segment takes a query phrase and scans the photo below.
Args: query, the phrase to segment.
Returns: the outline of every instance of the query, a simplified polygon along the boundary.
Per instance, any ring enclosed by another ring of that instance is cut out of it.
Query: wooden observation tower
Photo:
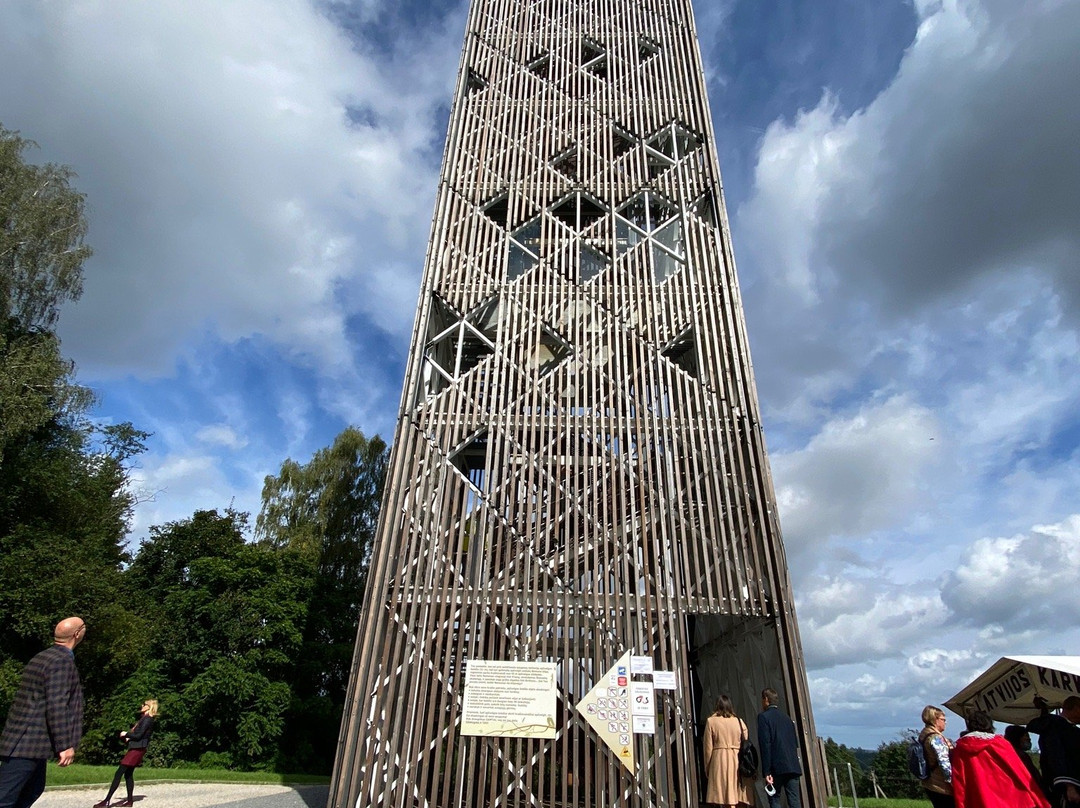
[[[690,0],[472,0],[383,507],[359,631],[329,803],[340,808],[476,808],[480,806],[697,807],[702,800],[700,730],[719,693],[729,693],[752,732],[762,687],[775,687],[803,735],[805,805],[825,804],[803,660],[760,418]],[[542,663],[553,672],[553,699],[545,737],[462,733],[467,670],[471,662]],[[628,727],[615,666],[629,654],[635,661],[623,684],[649,684],[656,703]],[[613,700],[587,714],[582,700],[609,683]],[[597,730],[600,712],[613,730],[609,738]]]

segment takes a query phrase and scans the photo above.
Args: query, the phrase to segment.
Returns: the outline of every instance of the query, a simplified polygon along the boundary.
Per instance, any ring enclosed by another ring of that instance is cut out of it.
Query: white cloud
[[[238,487],[233,480],[229,479],[214,456],[207,453],[153,455],[143,456],[141,467],[132,474],[132,487],[143,500],[136,512],[132,525],[131,539],[137,541],[145,536],[149,527],[189,518],[195,510],[223,510],[231,506],[240,511],[257,510],[261,488],[251,497],[252,492]]]
[[[923,326],[943,335],[935,357],[921,357],[944,364],[989,355],[978,351],[988,323],[1007,328],[1016,303],[1048,296],[1066,316],[1050,333],[1073,329],[1080,290],[1080,236],[1073,222],[1080,220],[1080,153],[1071,145],[1080,139],[1080,118],[1067,112],[1080,108],[1080,85],[1067,78],[1080,72],[1080,6],[1048,0],[1027,3],[952,1],[920,4],[921,26],[891,83],[867,106],[847,113],[827,89],[815,107],[771,123],[760,145],[752,195],[736,214],[740,253],[755,280],[746,295],[763,397],[773,416],[810,421],[855,386],[885,379],[885,359],[907,354],[906,344]]]
[[[867,663],[877,660],[904,656],[912,646],[930,636],[946,622],[947,612],[934,588],[923,585],[897,586],[882,577],[862,578],[847,575],[823,577],[810,581],[799,601],[799,616],[808,667],[817,670],[858,662]]]
[[[1080,179],[1080,155],[1071,146],[1080,134],[1080,120],[1066,112],[1080,106],[1080,88],[1068,78],[1080,72],[1080,6],[1045,0],[1031,3],[951,2],[923,5],[920,30],[893,83],[866,108],[845,117],[827,92],[816,109],[801,113],[792,124],[775,121],[765,136],[757,166],[757,194],[743,213],[756,232],[775,232],[769,219],[784,215],[788,238],[763,242],[770,250],[770,265],[782,267],[789,286],[812,289],[826,282],[851,285],[894,306],[912,307],[966,286],[983,274],[1041,272],[1054,278],[1063,292],[1075,297],[1078,235],[1072,223],[1080,218],[1080,202],[1073,190]]]
[[[920,26],[892,81],[866,107],[848,111],[828,88],[816,106],[772,123],[761,142],[751,196],[736,215],[737,245],[752,273],[746,301],[779,501],[815,700],[834,725],[913,725],[923,704],[942,702],[1002,653],[1046,653],[1074,643],[1078,603],[1066,581],[1077,579],[1076,464],[1075,428],[1080,386],[1076,325],[1080,198],[1067,189],[1080,186],[1080,120],[1064,111],[1080,108],[1080,88],[1066,78],[1080,71],[1080,7],[1062,2],[940,1],[916,3]]]
[[[847,567],[841,573],[811,577],[805,582],[798,609],[819,731],[847,738],[888,739],[888,728],[916,727],[918,712],[927,703],[942,704],[1002,655],[1070,653],[1076,641],[1075,627],[1080,611],[1075,582],[1080,576],[1080,516],[1072,516],[1058,524],[1037,526],[1012,538],[980,538],[967,547],[955,569],[947,570],[934,581],[922,579],[898,585],[894,568],[867,572]],[[922,549],[932,565],[934,552]]]
[[[814,679],[814,690],[818,700],[818,706],[827,706],[834,710],[863,710],[878,702],[892,698],[894,694],[888,681],[869,674],[863,674],[850,679],[841,680],[829,677],[819,677]]]
[[[760,264],[769,267],[773,291],[787,306],[804,307],[820,302],[825,280],[813,264],[820,222],[831,202],[830,193],[835,183],[843,177],[848,153],[858,133],[838,124],[836,99],[826,93],[817,109],[800,112],[792,126],[776,121],[770,125],[764,137],[755,172],[755,195],[740,213],[744,230],[749,234]]]
[[[928,493],[923,489],[926,476],[938,453],[934,439],[941,429],[933,413],[898,396],[879,403],[870,403],[852,416],[839,416],[828,422],[799,450],[773,454],[772,463],[778,482],[778,504],[788,545],[803,563],[810,554],[819,555],[835,538],[862,535],[886,528],[904,518]]]
[[[929,647],[912,655],[907,663],[905,675],[913,679],[922,687],[938,684],[958,675],[963,679],[969,678],[972,673],[982,667],[984,661],[971,651],[964,649],[946,649],[935,647],[932,640]]]
[[[355,347],[346,333],[346,315],[364,317],[401,339],[409,332],[435,182],[435,157],[426,153],[438,133],[435,111],[450,95],[461,31],[429,37],[422,52],[407,51],[411,63],[388,65],[355,50],[345,33],[305,0],[214,2],[100,3],[74,1],[52,4],[23,2],[7,9],[0,35],[0,73],[14,77],[0,84],[6,124],[44,133],[45,155],[73,165],[90,200],[92,259],[87,266],[85,296],[63,319],[64,342],[85,372],[170,373],[179,345],[199,339],[206,329],[228,341],[264,333],[299,361],[335,376],[353,367]],[[364,108],[375,125],[352,124],[347,108]],[[414,261],[411,270],[387,272],[383,264],[400,265],[402,253]]]
[[[1005,538],[986,538],[973,543],[960,566],[948,576],[942,594],[945,603],[962,619],[980,626],[997,626],[1034,629],[1049,635],[1064,629],[1070,629],[1080,622],[1080,591],[1075,584],[1080,578],[1080,515],[1075,515],[1057,524],[1035,526],[1027,533]]]
[[[196,438],[201,442],[213,446],[219,446],[237,451],[248,445],[248,440],[226,424],[216,424],[201,428],[196,433]]]
[[[896,740],[905,729],[918,729],[921,725],[920,714],[926,704],[940,704],[957,692],[988,664],[987,660],[966,650],[951,651],[933,648],[895,659],[833,668],[828,675],[813,676],[810,680],[819,735],[838,735],[842,742],[874,748],[880,743]]]
[[[1063,328],[1059,300],[1036,294],[1013,297],[1011,309],[981,318],[983,333],[978,337],[983,354],[978,368],[953,368],[956,378],[949,384],[947,405],[957,427],[971,444],[999,452],[1046,444],[1059,424],[1073,418],[1080,393],[1080,381],[1076,379],[1077,359],[1080,354],[1077,332]],[[978,379],[963,378],[973,371],[980,373]],[[949,347],[942,343],[936,350],[944,354]],[[984,311],[983,307],[972,304],[976,311]]]

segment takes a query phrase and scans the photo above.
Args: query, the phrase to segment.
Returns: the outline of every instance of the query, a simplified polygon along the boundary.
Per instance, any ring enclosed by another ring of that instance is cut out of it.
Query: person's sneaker
[[[109,800],[107,799],[99,802],[94,805],[93,808],[110,808],[111,804]]]
[[[111,808],[133,808],[134,804],[133,799],[124,799],[120,801],[112,804]]]

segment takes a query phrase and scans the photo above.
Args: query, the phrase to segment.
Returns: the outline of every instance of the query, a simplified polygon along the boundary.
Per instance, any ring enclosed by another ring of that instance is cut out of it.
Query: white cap
[[[774,785],[770,783],[765,783],[765,791],[767,795],[771,797],[776,795],[776,790]]]

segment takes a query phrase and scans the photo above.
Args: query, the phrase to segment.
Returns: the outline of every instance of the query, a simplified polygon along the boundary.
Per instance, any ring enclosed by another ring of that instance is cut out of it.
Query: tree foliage
[[[44,645],[55,619],[71,611],[87,616],[91,637],[77,652],[87,694],[86,733],[78,751],[82,761],[113,764],[121,751],[116,734],[132,724],[135,711],[145,698],[158,698],[162,713],[146,762],[326,772],[331,766],[343,704],[360,601],[375,529],[387,457],[386,444],[349,429],[305,465],[286,460],[281,477],[269,478],[259,540],[248,540],[248,514],[200,510],[190,518],[153,527],[133,558],[122,547],[132,500],[125,486],[128,463],[141,449],[145,434],[127,425],[88,431],[57,421],[17,441],[9,463],[0,466],[0,554],[0,618],[8,625],[0,639],[4,654],[0,670],[0,720],[13,694],[23,662]]]
[[[878,748],[874,758],[873,767],[882,788],[890,798],[916,798],[924,796],[924,790],[916,779],[910,773],[907,762],[907,750],[909,741],[918,734],[913,730],[905,730],[897,740],[882,743]]]
[[[0,320],[14,319],[21,330],[51,329],[55,326],[61,303],[78,299],[82,291],[82,265],[92,252],[83,242],[87,231],[84,196],[72,188],[70,180],[76,175],[69,167],[52,164],[34,165],[24,161],[24,152],[36,144],[0,126]]]
[[[199,511],[190,518],[153,528],[125,575],[127,588],[140,613],[147,617],[146,664],[132,675],[160,689],[130,699],[136,705],[144,698],[157,697],[162,703],[161,731],[171,759],[197,761],[208,752],[213,764],[244,768],[268,768],[276,761],[291,695],[290,678],[301,643],[312,583],[312,565],[298,551],[245,541],[246,515],[235,512]]]
[[[838,744],[830,737],[825,740],[826,765],[828,778],[835,783],[838,777],[842,793],[849,794],[852,779],[858,796],[874,796],[870,780],[858,756],[857,751],[842,744]],[[848,768],[849,764],[851,768],[850,776]]]
[[[87,229],[83,196],[71,187],[72,170],[55,164],[35,165],[25,162],[23,153],[35,144],[0,126],[0,464],[11,442],[58,418],[81,416],[93,402],[92,392],[75,382],[73,365],[63,357],[54,329],[62,303],[78,299],[82,290],[82,266],[91,251],[83,242]]]
[[[312,563],[316,597],[312,600],[304,629],[302,647],[293,676],[293,701],[286,730],[288,754],[282,765],[313,771],[329,766],[337,734],[326,729],[338,725],[344,702],[358,617],[370,560],[389,454],[386,444],[377,435],[370,440],[351,426],[338,435],[331,446],[316,453],[307,465],[286,459],[278,476],[268,476],[264,483],[262,508],[257,521],[256,535],[269,545],[299,552]]]
[[[59,340],[53,332],[22,328],[13,317],[0,322],[0,464],[3,460],[9,445],[55,419],[76,418],[86,411],[95,399],[90,390],[76,383],[73,364],[62,356]]]
[[[145,434],[125,425],[107,430],[128,434],[121,445],[101,442],[102,430],[55,420],[16,441],[0,469],[0,615],[0,658],[19,661],[17,667],[5,667],[5,676],[16,676],[23,662],[47,644],[56,621],[71,614],[81,614],[94,629],[94,643],[88,643],[80,653],[87,698],[92,703],[116,683],[116,677],[126,673],[136,653],[128,638],[135,620],[118,596],[122,586],[121,569],[127,558],[124,546],[133,499],[127,485],[129,460],[141,450]],[[6,713],[7,701],[3,701],[0,712]]]
[[[847,766],[851,765],[858,797],[875,797],[873,783],[875,779],[878,785],[890,799],[919,798],[924,796],[924,791],[918,781],[909,773],[907,765],[907,748],[909,739],[917,733],[911,730],[905,730],[896,741],[884,742],[874,751],[851,748],[838,744],[830,737],[825,740],[827,771],[830,782],[834,783],[834,768],[840,785],[841,792],[846,796],[850,796],[850,780]]]

